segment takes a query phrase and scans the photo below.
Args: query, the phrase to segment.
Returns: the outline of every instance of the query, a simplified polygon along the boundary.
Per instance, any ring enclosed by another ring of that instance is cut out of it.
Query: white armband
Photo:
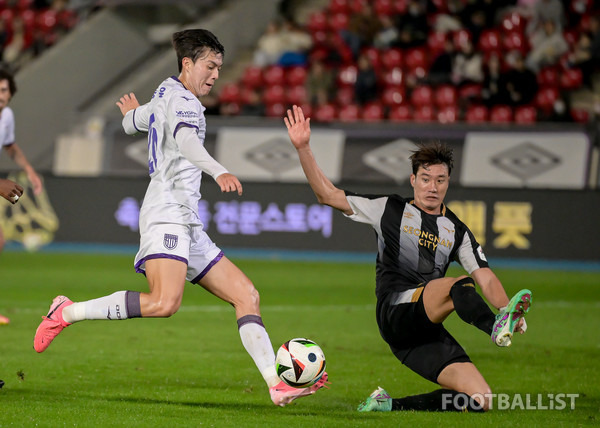
[[[178,146],[183,156],[189,161],[203,171],[211,175],[215,180],[221,175],[228,172],[228,170],[216,161],[207,151],[203,146],[203,142],[198,136],[194,128],[186,127],[182,127],[177,131],[176,140]]]

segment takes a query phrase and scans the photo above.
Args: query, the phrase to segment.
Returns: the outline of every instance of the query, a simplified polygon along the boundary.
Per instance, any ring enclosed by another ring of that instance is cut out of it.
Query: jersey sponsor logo
[[[440,246],[447,247],[448,249],[452,249],[454,242],[449,239],[440,239],[440,237],[430,232],[409,226],[404,226],[402,230],[404,234],[405,233],[419,237],[419,246],[426,247],[435,251],[439,245]]]
[[[198,117],[198,113],[195,111],[178,110],[176,113],[177,117],[184,118],[191,118]]]
[[[441,226],[449,233],[454,233],[455,231],[454,229],[450,229],[445,227],[446,226]]]
[[[172,250],[176,248],[178,244],[178,236],[176,235],[168,234],[164,234],[163,244],[168,250]]]
[[[403,217],[410,219],[414,217],[414,214],[410,213],[412,212],[405,211],[403,215]]]

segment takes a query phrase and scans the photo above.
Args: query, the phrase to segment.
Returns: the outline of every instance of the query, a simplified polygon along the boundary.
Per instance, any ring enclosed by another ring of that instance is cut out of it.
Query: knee
[[[258,309],[260,304],[260,296],[258,290],[254,286],[252,282],[248,279],[244,279],[244,283],[237,289],[244,290],[232,303],[234,307],[244,307],[251,308],[254,310]]]
[[[162,317],[167,318],[175,314],[178,310],[181,304],[181,299],[176,299],[162,298],[164,299],[159,299],[152,302],[152,308],[151,312],[153,313],[155,317]]]

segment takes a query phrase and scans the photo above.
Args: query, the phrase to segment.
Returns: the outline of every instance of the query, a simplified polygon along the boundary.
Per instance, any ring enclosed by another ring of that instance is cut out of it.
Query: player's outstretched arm
[[[32,186],[35,195],[39,195],[42,191],[42,181],[35,170],[31,165],[23,152],[17,144],[15,143],[3,147],[6,151],[11,159],[20,167],[25,171]]]
[[[14,205],[22,195],[24,191],[23,187],[16,183],[10,180],[6,179],[0,179],[0,195]]]
[[[140,105],[134,93],[133,92],[123,95],[116,103],[120,110],[123,116],[124,116],[130,111],[140,106]]]
[[[309,144],[311,132],[310,127],[310,118],[305,118],[302,109],[294,104],[293,109],[287,111],[287,117],[284,117],[284,122],[288,130],[288,134],[291,141],[298,153],[303,170],[312,189],[316,196],[319,203],[331,206],[349,215],[353,212],[346,198],[344,191],[334,186],[332,182],[325,175],[318,165]]]
[[[224,173],[219,175],[215,180],[220,187],[222,192],[231,192],[235,191],[241,196],[243,191],[241,183],[237,177],[230,173]]]
[[[134,93],[132,91],[131,93],[123,95],[116,103],[124,117],[123,116],[122,124],[124,131],[129,135],[133,135],[140,132],[148,132],[149,122],[148,104],[140,105]]]

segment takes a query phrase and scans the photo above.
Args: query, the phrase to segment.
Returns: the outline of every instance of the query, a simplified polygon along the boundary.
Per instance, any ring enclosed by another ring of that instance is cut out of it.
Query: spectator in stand
[[[532,47],[527,57],[526,62],[527,67],[536,73],[543,67],[557,63],[561,56],[568,51],[569,47],[567,42],[564,37],[562,32],[557,27],[555,21],[551,20],[546,20],[541,28],[532,35],[530,39],[530,43]]]
[[[509,98],[506,86],[506,76],[502,71],[500,57],[496,54],[491,54],[486,62],[484,69],[484,76],[481,93],[482,101],[489,107],[501,104],[508,104]]]
[[[559,0],[537,0],[532,8],[531,18],[528,23],[526,30],[527,34],[531,36],[535,33],[544,28],[547,21],[551,21],[554,23],[554,27],[560,32],[564,26],[566,17],[563,3]]]
[[[377,76],[375,71],[369,58],[366,54],[361,54],[357,61],[357,74],[355,86],[355,96],[356,100],[359,104],[363,105],[377,98]]]
[[[253,61],[254,65],[261,67],[276,64],[285,50],[284,41],[281,29],[281,25],[278,21],[274,20],[268,23],[266,31],[259,39],[257,43],[257,48],[255,52]]]
[[[261,93],[255,89],[250,89],[247,102],[242,105],[239,114],[242,116],[265,116],[265,106],[261,98]]]
[[[461,86],[465,84],[474,83],[481,83],[483,80],[482,57],[481,53],[475,51],[473,44],[470,40],[463,40],[455,57],[452,73],[452,82],[457,85]]]
[[[442,84],[451,83],[451,78],[455,53],[455,49],[454,44],[451,38],[448,36],[444,42],[444,49],[433,61],[429,69],[427,80],[430,84]]]
[[[310,64],[305,84],[307,92],[307,96],[309,101],[312,105],[316,105],[319,98],[324,98],[328,101],[330,100],[333,94],[334,86],[334,75],[332,71],[326,67],[323,62],[316,60]]]
[[[593,89],[592,75],[600,63],[600,18],[597,16],[592,16],[590,20],[590,27],[589,32],[582,32],[578,40],[568,58],[569,67],[578,68],[582,71],[583,82],[588,88]]]
[[[398,40],[395,45],[401,48],[410,48],[426,44],[429,27],[427,16],[427,3],[419,0],[410,0],[405,14],[398,16],[396,23],[399,33]]]
[[[349,20],[347,29],[340,31],[340,35],[344,41],[351,49],[354,59],[357,59],[363,47],[372,46],[376,35],[380,29],[380,23],[379,19],[375,13],[373,7],[370,3],[364,3],[360,12],[352,14]]]
[[[4,49],[4,60],[11,65],[13,69],[19,69],[26,60],[26,51],[29,47],[31,43],[30,37],[26,31],[23,20],[18,15],[13,19],[12,30],[12,36]]]
[[[379,49],[384,49],[389,48],[396,45],[399,36],[399,32],[395,25],[393,20],[391,16],[387,15],[381,15],[380,18],[381,27],[379,31],[376,35],[374,41],[374,46]]]
[[[522,55],[515,52],[510,55],[511,59],[507,62],[511,65],[511,69],[506,72],[506,87],[508,94],[509,104],[514,105],[524,105],[532,103],[538,90],[538,86],[536,74],[526,67]]]
[[[307,54],[312,46],[312,39],[309,33],[299,26],[297,22],[293,20],[285,20],[281,34],[283,45],[283,51],[278,61],[278,65],[289,66],[307,66]]]

